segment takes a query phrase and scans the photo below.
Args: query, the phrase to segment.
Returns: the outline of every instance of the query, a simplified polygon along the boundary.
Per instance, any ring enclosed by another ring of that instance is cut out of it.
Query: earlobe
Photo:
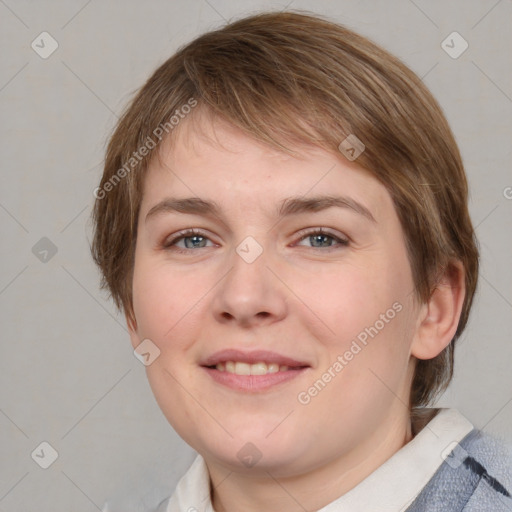
[[[465,274],[462,264],[457,261],[449,263],[441,278],[433,291],[429,300],[421,309],[422,317],[415,334],[410,353],[418,359],[433,359],[447,347],[455,335],[461,313],[465,295]]]

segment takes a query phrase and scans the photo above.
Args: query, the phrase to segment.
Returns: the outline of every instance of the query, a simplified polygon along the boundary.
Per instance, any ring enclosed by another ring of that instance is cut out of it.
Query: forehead
[[[162,142],[146,173],[141,213],[147,213],[152,206],[166,196],[210,199],[226,209],[236,204],[247,212],[257,208],[269,211],[288,197],[314,197],[332,195],[347,197],[363,205],[377,217],[388,214],[394,207],[386,188],[369,172],[343,156],[312,145],[291,145],[294,155],[258,141],[222,120],[208,116],[195,114],[181,123],[177,131]]]

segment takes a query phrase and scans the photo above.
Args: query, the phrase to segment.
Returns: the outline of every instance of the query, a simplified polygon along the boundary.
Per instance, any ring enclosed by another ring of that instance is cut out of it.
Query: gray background
[[[159,410],[148,385],[143,366],[133,355],[123,318],[98,289],[99,276],[89,255],[90,225],[88,221],[100,172],[106,139],[124,105],[153,70],[179,46],[234,17],[268,8],[279,10],[287,7],[288,1],[179,0],[175,1],[0,1],[0,35],[2,47],[0,74],[1,149],[0,200],[0,302],[1,338],[0,379],[0,512],[116,511],[144,511],[169,494],[194,457],[194,452],[177,437]],[[512,206],[511,143],[512,137],[511,0],[409,1],[294,1],[289,8],[311,10],[328,16],[368,36],[403,59],[422,78],[441,103],[460,144],[471,186],[471,212],[481,245],[482,267],[480,286],[470,324],[457,349],[455,380],[440,405],[456,407],[478,427],[512,441],[512,351],[511,220]],[[457,60],[450,57],[440,44],[452,31],[459,32],[470,46]],[[47,469],[42,469],[30,456],[43,440],[55,448],[59,458]],[[60,47],[44,60],[30,46],[43,30],[49,32]],[[47,241],[38,242],[46,236],[58,250],[54,256]]]

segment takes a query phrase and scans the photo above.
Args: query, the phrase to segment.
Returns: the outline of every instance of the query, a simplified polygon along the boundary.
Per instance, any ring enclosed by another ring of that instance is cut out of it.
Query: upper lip
[[[297,360],[271,351],[263,350],[243,351],[235,349],[225,349],[212,354],[201,362],[201,366],[215,366],[219,363],[224,363],[228,361],[241,362],[252,364],[260,362],[273,363],[290,367],[302,367],[311,366],[306,362]]]

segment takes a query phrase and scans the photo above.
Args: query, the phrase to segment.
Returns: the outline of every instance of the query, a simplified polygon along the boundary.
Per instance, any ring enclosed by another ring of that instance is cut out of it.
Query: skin
[[[148,337],[160,349],[160,356],[145,370],[159,406],[178,434],[205,458],[213,486],[212,501],[216,511],[296,511],[319,509],[352,489],[412,438],[408,406],[415,359],[435,357],[450,341],[455,333],[464,295],[463,270],[455,264],[425,305],[417,303],[403,232],[388,191],[374,177],[343,157],[318,148],[302,147],[300,158],[289,156],[246,137],[240,131],[217,120],[211,124],[185,121],[171,140],[164,142],[147,172],[139,218],[133,281],[134,325],[128,321],[133,348]],[[309,362],[310,368],[297,378],[263,392],[239,392],[217,384],[198,364],[208,355],[225,348],[270,350]],[[356,336],[398,302],[403,308],[306,406],[297,400],[348,348]],[[275,213],[281,201],[291,196],[310,197],[325,194],[345,195],[367,207],[375,222],[348,208],[333,207],[319,212],[307,212],[279,219]],[[219,217],[167,212],[145,218],[150,210],[165,197],[196,197],[217,202],[222,209]],[[264,250],[253,263],[247,263],[234,250],[248,236],[252,236]],[[255,445],[263,457],[252,468],[245,467],[236,454],[248,441]],[[194,247],[189,237],[187,250],[184,238],[165,249],[164,242],[183,229],[194,228],[202,232]],[[322,228],[330,233],[318,243],[301,230]],[[328,235],[348,240],[347,246]]]

